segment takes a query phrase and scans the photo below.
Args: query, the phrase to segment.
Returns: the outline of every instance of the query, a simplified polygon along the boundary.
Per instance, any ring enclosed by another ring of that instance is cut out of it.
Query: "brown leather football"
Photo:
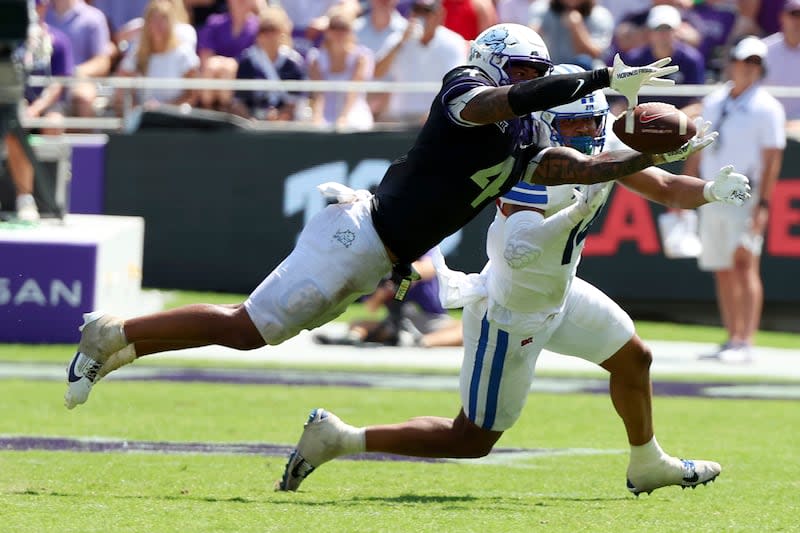
[[[696,129],[692,120],[681,110],[670,104],[659,102],[641,103],[634,108],[632,120],[628,118],[629,109],[616,118],[612,127],[615,134],[625,145],[639,152],[651,154],[665,153],[677,149],[695,135]]]

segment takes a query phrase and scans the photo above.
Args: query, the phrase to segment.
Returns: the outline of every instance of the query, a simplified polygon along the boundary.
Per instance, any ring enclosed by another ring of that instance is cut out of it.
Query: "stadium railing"
[[[371,81],[355,82],[351,81],[277,80],[227,80],[196,78],[111,77],[97,78],[30,76],[26,82],[33,87],[43,87],[56,82],[69,86],[91,82],[110,89],[196,89],[261,91],[326,92],[412,92],[437,93],[440,87],[440,82],[393,82]],[[80,117],[68,116],[58,120],[21,117],[21,123],[25,128],[61,127],[70,129],[119,130],[124,126],[124,118],[114,117]],[[669,87],[643,87],[640,94],[644,96],[689,97],[702,97],[717,88],[719,84],[681,85]],[[788,86],[765,86],[767,90],[775,97],[800,98],[800,88]],[[292,122],[282,122],[277,124],[263,125],[264,129],[287,129]],[[617,93],[606,89],[607,94],[612,95]],[[303,128],[311,127],[306,123]],[[123,114],[127,114],[129,107]]]

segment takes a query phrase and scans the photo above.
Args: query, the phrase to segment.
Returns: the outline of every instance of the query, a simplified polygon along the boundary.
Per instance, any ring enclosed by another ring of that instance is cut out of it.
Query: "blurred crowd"
[[[465,61],[470,40],[496,22],[512,22],[532,26],[546,41],[554,63],[574,63],[591,69],[610,64],[617,52],[628,65],[646,64],[669,55],[680,68],[674,79],[680,84],[707,84],[724,80],[732,46],[745,34],[762,37],[768,48],[765,84],[800,87],[800,0],[524,0],[36,0],[54,55],[48,70],[52,75],[289,80],[438,82],[447,71]],[[28,94],[28,115],[118,116],[135,105],[188,104],[199,108],[218,110],[257,120],[289,120],[366,131],[377,122],[422,123],[434,92],[304,92],[273,90],[114,89],[97,82],[51,89]],[[800,120],[800,99],[783,99],[789,120]],[[699,97],[658,97],[682,107],[699,101]]]

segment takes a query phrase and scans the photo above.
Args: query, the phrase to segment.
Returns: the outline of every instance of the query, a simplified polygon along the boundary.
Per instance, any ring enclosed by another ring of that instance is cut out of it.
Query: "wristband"
[[[759,200],[758,205],[759,207],[768,209],[769,207],[769,200],[763,198]]]
[[[711,190],[715,182],[714,181],[706,182],[703,188],[703,195],[706,201],[710,203],[718,200],[715,198]]]

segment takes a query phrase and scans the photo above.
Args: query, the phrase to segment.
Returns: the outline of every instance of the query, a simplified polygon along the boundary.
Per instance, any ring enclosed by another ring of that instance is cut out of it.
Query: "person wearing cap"
[[[800,0],[786,0],[780,18],[781,31],[762,39],[767,46],[766,65],[780,65],[782,68],[768,68],[763,81],[764,85],[775,86],[800,87]],[[787,121],[787,128],[791,130],[800,131],[800,97],[790,98],[784,97],[779,99],[785,109]]]
[[[678,65],[680,69],[669,77],[679,84],[705,84],[705,62],[701,53],[694,47],[678,39],[676,33],[681,26],[682,20],[680,12],[674,6],[664,4],[654,6],[649,11],[646,21],[646,31],[647,44],[629,52],[627,56],[627,63],[635,65],[644,65],[665,57],[671,57],[674,64]],[[688,97],[658,97],[643,97],[640,101],[659,101],[673,104],[677,107],[684,107],[696,100]]]
[[[698,259],[699,269],[713,273],[721,321],[729,337],[716,352],[700,357],[734,363],[747,363],[753,359],[753,338],[758,329],[763,301],[763,289],[759,266],[764,234],[767,226],[771,195],[781,167],[785,143],[785,115],[782,105],[760,85],[765,71],[766,45],[756,36],[746,36],[732,48],[728,72],[730,81],[704,98],[701,104],[703,117],[711,121],[720,134],[714,147],[687,160],[683,173],[711,180],[720,165],[732,164],[749,178],[752,186],[752,196],[745,204],[745,209],[730,209],[725,205],[711,204],[699,207],[699,235],[703,247]]]
[[[62,32],[46,23],[45,18],[50,0],[36,0],[35,4],[38,21],[38,30],[32,33],[36,39],[29,38],[28,47],[49,53],[48,62],[41,64],[35,63],[32,75],[71,76],[74,71],[74,57],[69,37]],[[27,156],[22,144],[23,140],[13,132],[9,132],[4,136],[7,152],[7,163],[16,193],[16,211],[18,219],[30,222],[36,221],[41,217],[33,195],[34,189],[34,168]],[[28,118],[44,117],[50,119],[56,119],[63,116],[63,109],[67,91],[62,84],[54,82],[43,88],[26,86],[24,95],[25,103],[22,112]],[[60,134],[62,129],[42,129],[45,134]]]

